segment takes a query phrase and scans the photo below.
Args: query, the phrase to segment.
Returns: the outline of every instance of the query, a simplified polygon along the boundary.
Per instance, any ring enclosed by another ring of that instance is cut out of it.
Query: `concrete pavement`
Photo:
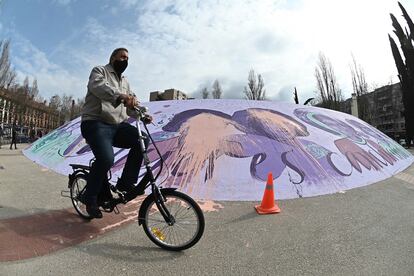
[[[174,253],[160,249],[153,245],[136,223],[126,223],[110,231],[94,233],[90,239],[41,256],[17,261],[0,262],[0,275],[160,275],[250,275],[254,274],[273,275],[414,275],[414,165],[392,178],[372,185],[340,193],[310,198],[280,201],[281,213],[276,215],[258,216],[254,209],[255,202],[216,202],[211,212],[206,212],[206,228],[203,238],[196,246],[184,252]],[[76,220],[74,213],[62,212],[62,208],[70,211],[71,203],[69,199],[60,197],[60,191],[66,188],[67,177],[55,174],[33,163],[22,155],[20,151],[12,151],[3,147],[0,152],[0,235],[13,232],[13,223],[4,223],[19,218],[24,219],[31,215],[39,216],[49,212],[59,213],[56,219]],[[23,241],[35,235],[36,227],[31,231],[15,231],[15,239]],[[68,232],[74,236],[93,232],[89,227]],[[39,231],[36,237],[46,241],[58,233],[43,233]],[[0,246],[14,252],[17,248],[8,248],[3,242]],[[62,229],[69,224],[61,223]]]

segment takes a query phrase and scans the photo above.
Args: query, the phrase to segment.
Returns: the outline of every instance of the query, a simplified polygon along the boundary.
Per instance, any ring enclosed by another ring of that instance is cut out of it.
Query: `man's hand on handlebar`
[[[139,105],[139,102],[134,96],[125,94],[121,94],[119,97],[122,104],[123,103],[125,107],[133,109],[135,106]]]
[[[147,109],[144,111],[138,109],[140,109],[139,106],[140,103],[136,97],[131,95],[123,94],[119,96],[120,101],[124,104],[127,108],[134,109],[139,112],[143,112],[141,116],[143,115],[143,118],[142,116],[141,120],[144,124],[148,124],[152,123],[153,119],[154,118],[150,115],[144,113],[148,110]]]
[[[141,119],[144,124],[148,124],[152,123],[153,119],[154,118],[150,115],[147,114]]]

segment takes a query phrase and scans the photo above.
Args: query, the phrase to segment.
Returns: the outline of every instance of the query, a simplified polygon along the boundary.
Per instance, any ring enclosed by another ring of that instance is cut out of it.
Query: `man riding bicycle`
[[[139,172],[143,158],[138,137],[138,129],[126,122],[129,116],[135,116],[134,107],[138,105],[139,103],[131,91],[130,86],[127,80],[122,74],[128,66],[128,50],[124,48],[117,48],[112,53],[108,64],[104,66],[98,66],[93,68],[89,78],[87,89],[87,93],[82,111],[81,133],[90,147],[95,157],[88,176],[85,197],[86,210],[92,218],[102,218],[102,214],[99,209],[98,200],[98,196],[107,177],[107,174],[114,162],[114,157],[113,146],[120,148],[129,148],[130,150],[121,176],[118,180],[116,187],[119,191],[126,192],[130,191],[134,186],[138,179]],[[150,123],[152,119],[151,115],[144,118],[144,123]],[[145,147],[149,142],[148,137],[143,132]],[[145,182],[139,184],[142,195],[144,192]]]

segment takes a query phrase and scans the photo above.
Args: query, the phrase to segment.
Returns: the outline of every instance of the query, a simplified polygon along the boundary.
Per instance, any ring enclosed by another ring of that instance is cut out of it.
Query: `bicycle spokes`
[[[158,202],[152,198],[153,200],[146,206],[142,207],[146,208],[143,220],[143,226],[146,233],[151,240],[159,246],[169,250],[182,250],[193,246],[201,237],[204,230],[204,218],[201,210],[195,201],[186,195],[176,191],[164,191],[163,194],[166,202]]]

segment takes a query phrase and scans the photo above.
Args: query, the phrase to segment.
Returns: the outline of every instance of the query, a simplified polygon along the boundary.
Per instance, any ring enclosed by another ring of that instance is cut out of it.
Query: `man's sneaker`
[[[99,206],[102,206],[109,202],[111,202],[113,199],[112,193],[111,193],[109,185],[111,185],[107,182],[105,182],[102,187],[100,192],[97,198],[97,202]]]
[[[96,204],[92,204],[90,205],[86,205],[86,210],[88,214],[89,214],[91,218],[95,218],[99,219],[103,217],[102,214],[102,213],[99,209],[98,205]]]
[[[136,187],[132,184],[126,184],[120,181],[120,179],[118,179],[118,181],[116,185],[116,189],[119,191],[128,193],[129,192],[131,191]]]
[[[97,203],[97,196],[93,196],[91,197],[86,197],[86,211],[90,216],[92,218],[102,218],[102,214]]]

